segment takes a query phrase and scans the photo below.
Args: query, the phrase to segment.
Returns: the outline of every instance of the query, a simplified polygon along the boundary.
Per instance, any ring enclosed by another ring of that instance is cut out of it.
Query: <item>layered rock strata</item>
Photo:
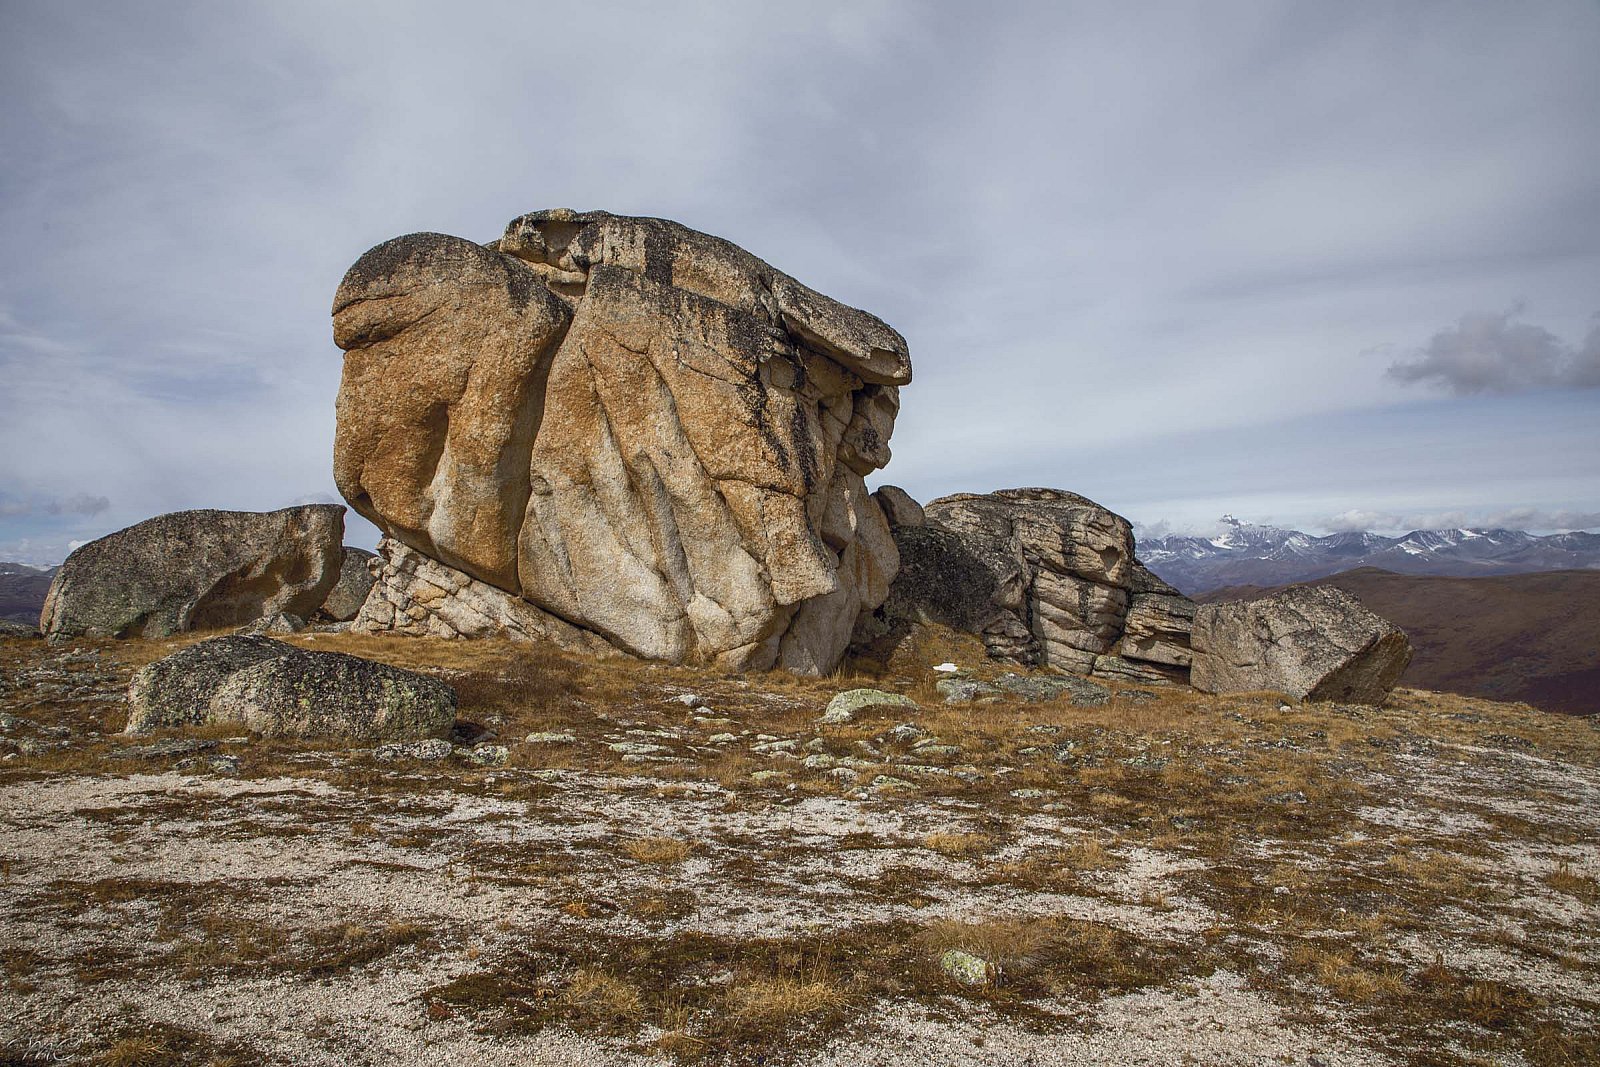
[[[555,210],[521,216],[488,247],[441,234],[412,234],[373,248],[350,269],[334,301],[335,340],[346,352],[338,409],[335,474],[341,493],[391,539],[471,580],[525,601],[535,613],[647,658],[823,673],[838,663],[858,615],[881,604],[898,567],[898,552],[882,511],[866,492],[862,476],[886,464],[899,389],[912,375],[905,341],[879,319],[822,296],[730,243],[663,220]],[[466,633],[414,596],[402,600],[400,617],[374,604],[375,591],[356,628],[429,626],[432,618]]]
[[[1153,683],[1186,682],[1189,662],[1188,631],[1194,605],[1138,563],[1129,522],[1083,496],[1055,489],[1016,489],[939,498],[920,509],[899,490],[879,498],[891,516],[925,515],[922,525],[892,521],[903,564],[883,606],[859,625],[856,639],[869,655],[881,655],[915,622],[934,622],[981,636],[991,657],[1019,664]]]

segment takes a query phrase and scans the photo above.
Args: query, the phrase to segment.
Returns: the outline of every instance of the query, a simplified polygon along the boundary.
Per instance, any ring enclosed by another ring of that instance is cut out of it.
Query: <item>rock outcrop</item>
[[[1020,664],[1150,683],[1185,682],[1188,664],[1188,625],[1194,605],[1136,561],[1130,523],[1082,496],[1054,489],[1015,489],[986,494],[962,494],[938,499],[921,508],[925,524],[894,523],[893,531],[903,565],[883,605],[859,624],[855,639],[868,655],[880,657],[914,624],[929,621],[981,636],[991,657]],[[902,500],[885,505],[898,514],[914,514]]]
[[[668,221],[556,210],[521,216],[490,246],[437,234],[412,234],[364,254],[343,280],[334,303],[335,340],[346,352],[338,409],[335,474],[341,493],[392,540],[470,580],[526,602],[537,620],[552,619],[635,655],[674,662],[707,661],[735,669],[781,666],[813,675],[833,669],[859,616],[884,601],[899,559],[883,510],[866,492],[862,476],[886,464],[899,390],[912,376],[906,342],[877,318],[824,297],[734,245]],[[355,627],[466,631],[417,596],[401,593],[367,604]],[[390,550],[385,564],[403,570],[404,554]]]
[[[343,506],[307,505],[267,513],[197,510],[161,515],[81,546],[68,557],[54,578],[41,615],[40,628],[46,637],[56,641],[80,637],[164,637],[180,631],[240,626],[278,613],[308,616],[320,606],[338,580],[342,558]]]
[[[264,735],[355,740],[396,741],[448,737],[454,722],[457,697],[448,685],[422,674],[340,653],[304,650],[264,636],[229,635],[200,642],[146,666],[134,676],[129,689],[130,714],[125,732],[135,734],[157,729],[229,722]]]
[[[324,621],[347,622],[356,618],[370,593],[375,580],[371,563],[376,554],[362,549],[345,546],[338,578],[319,609],[319,617]]]
[[[1203,605],[1196,611],[1191,639],[1193,652],[1191,684],[1207,692],[1278,691],[1303,700],[1330,700],[1381,705],[1410,661],[1413,652],[1405,633],[1364,607],[1353,595],[1332,586],[1296,586],[1260,600]]]

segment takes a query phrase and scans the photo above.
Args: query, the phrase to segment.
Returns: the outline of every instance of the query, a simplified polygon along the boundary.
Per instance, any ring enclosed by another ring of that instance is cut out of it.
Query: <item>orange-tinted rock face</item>
[[[368,252],[349,272],[334,303],[335,340],[346,352],[334,472],[345,497],[392,538],[634,654],[676,662],[702,660],[745,669],[778,665],[813,673],[831,670],[843,653],[856,617],[882,602],[899,560],[881,510],[866,492],[861,476],[887,463],[898,387],[911,379],[905,342],[881,320],[823,297],[729,243],[662,220],[555,211],[520,217],[493,247],[430,233],[398,238]]]

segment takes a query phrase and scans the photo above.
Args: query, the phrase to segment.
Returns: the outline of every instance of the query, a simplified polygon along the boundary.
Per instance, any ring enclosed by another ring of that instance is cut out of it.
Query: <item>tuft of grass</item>
[[[730,989],[727,1000],[729,1009],[734,1015],[746,1019],[759,1019],[770,1025],[821,1013],[837,1011],[846,1006],[850,998],[849,991],[826,976],[814,972],[805,978],[782,976],[754,979]]]
[[[978,855],[989,851],[994,845],[994,839],[984,834],[972,833],[935,833],[926,837],[923,843],[926,848],[946,856],[962,858]]]
[[[94,1062],[101,1067],[163,1067],[180,1062],[171,1046],[157,1036],[140,1036],[121,1038],[95,1058]]]
[[[1600,902],[1600,880],[1593,876],[1575,871],[1568,862],[1562,861],[1556,869],[1545,876],[1544,882],[1552,888],[1586,903]]]
[[[598,969],[585,968],[577,971],[562,994],[562,1001],[573,1014],[592,1025],[612,1030],[618,1030],[632,1027],[644,1012],[645,1001],[640,989],[631,983]]]
[[[676,865],[684,861],[694,849],[692,843],[680,839],[664,837],[633,838],[624,844],[624,851],[633,859],[638,862],[664,866]]]

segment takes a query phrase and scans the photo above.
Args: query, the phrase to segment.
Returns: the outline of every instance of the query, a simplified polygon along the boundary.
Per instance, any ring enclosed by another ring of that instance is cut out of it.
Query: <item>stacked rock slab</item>
[[[1366,608],[1350,593],[1332,586],[1295,586],[1259,600],[1205,605],[1197,610],[1192,634],[1193,656],[1192,685],[1207,692],[1276,691],[1301,699],[1382,704],[1412,658],[1412,648],[1404,632]]]
[[[336,505],[306,505],[267,513],[197,510],[161,515],[81,546],[68,557],[54,578],[41,614],[40,630],[54,642],[79,637],[162,637],[188,630],[234,627],[280,613],[308,617],[321,605],[341,575],[344,507]]]
[[[901,490],[885,487],[879,491],[900,550],[902,568],[883,606],[857,628],[857,642],[872,655],[882,655],[882,645],[896,641],[909,623],[932,622],[980,635],[993,659],[1151,683],[1187,680],[1189,623],[1194,605],[1138,563],[1129,522],[1078,494],[1052,489],[1016,489],[939,498],[919,510]],[[900,516],[925,516],[921,525]]]
[[[534,613],[646,658],[756,669],[777,665],[812,674],[830,671],[844,652],[857,616],[882,602],[899,564],[883,511],[867,495],[862,476],[886,464],[900,387],[912,376],[905,340],[878,319],[822,296],[726,241],[662,220],[556,210],[521,216],[488,247],[441,234],[412,234],[376,247],[351,267],[334,300],[335,341],[347,353],[338,405],[335,474],[341,493],[392,540],[461,576],[525,601]],[[370,601],[356,628],[429,626],[433,605],[379,576],[390,612]],[[403,554],[390,549],[386,563],[399,569]]]

